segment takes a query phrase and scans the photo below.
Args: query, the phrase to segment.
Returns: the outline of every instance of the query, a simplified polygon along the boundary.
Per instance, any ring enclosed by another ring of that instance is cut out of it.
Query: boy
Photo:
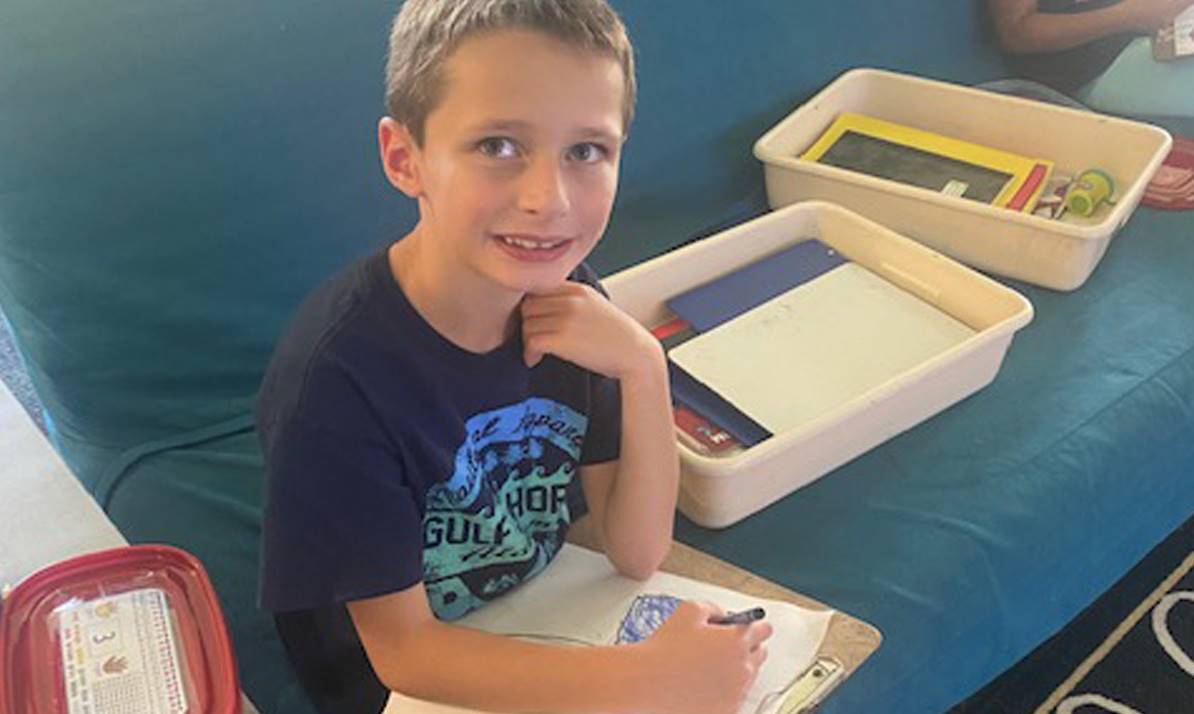
[[[659,566],[670,545],[678,477],[664,355],[656,340],[599,294],[595,277],[582,261],[603,233],[615,193],[620,152],[635,98],[632,51],[621,22],[603,0],[408,0],[395,21],[387,70],[387,109],[378,129],[381,161],[390,184],[418,202],[420,221],[406,237],[327,282],[304,305],[272,360],[260,397],[258,419],[268,466],[262,581],[262,604],[273,611],[299,674],[323,711],[379,711],[387,687],[421,699],[495,711],[709,714],[735,712],[764,658],[769,625],[711,626],[712,608],[686,604],[651,638],[635,646],[580,648],[543,645],[490,635],[449,623],[547,568],[574,520],[587,511],[613,566],[629,577],[646,578]]]

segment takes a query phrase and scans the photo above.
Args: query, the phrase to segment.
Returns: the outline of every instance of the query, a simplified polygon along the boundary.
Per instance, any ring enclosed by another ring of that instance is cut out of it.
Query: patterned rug
[[[1066,712],[1070,714],[1089,714],[1137,712],[1141,714],[1194,713],[1194,678],[1181,668],[1159,643],[1152,630],[1152,614],[1164,596],[1177,592],[1194,591],[1194,573],[1190,573],[1194,554],[1194,518],[1190,519],[1149,552],[1137,565],[1064,628],[972,696],[954,707],[949,714],[1014,714]],[[1163,613],[1175,643],[1184,643],[1185,652],[1194,653],[1194,603],[1175,595]]]
[[[1113,712],[1117,714],[1187,714],[1194,710],[1194,558],[1193,552],[1077,669],[1037,710],[1038,714],[1085,714],[1097,712]]]
[[[0,383],[7,387],[29,414],[39,428],[45,433],[44,415],[41,403],[29,379],[12,339],[7,322],[2,312],[0,314]]]

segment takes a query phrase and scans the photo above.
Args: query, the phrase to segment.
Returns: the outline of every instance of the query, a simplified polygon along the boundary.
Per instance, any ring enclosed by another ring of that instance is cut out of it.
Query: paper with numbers
[[[167,600],[163,591],[156,588],[144,588],[106,597],[67,603],[55,612],[60,643],[65,694],[69,714],[182,714],[188,711],[187,699],[182,679],[179,656]]]

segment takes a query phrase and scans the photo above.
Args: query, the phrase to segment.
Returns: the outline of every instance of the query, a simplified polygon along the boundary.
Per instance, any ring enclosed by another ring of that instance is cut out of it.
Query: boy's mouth
[[[549,238],[512,234],[495,234],[494,238],[503,251],[512,257],[522,261],[531,262],[545,262],[554,260],[567,252],[572,243],[572,239]]]

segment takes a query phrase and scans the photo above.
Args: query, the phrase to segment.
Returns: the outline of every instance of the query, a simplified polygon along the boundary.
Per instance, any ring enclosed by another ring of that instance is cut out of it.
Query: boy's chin
[[[578,261],[561,261],[550,266],[538,266],[533,269],[523,269],[519,268],[502,270],[498,275],[494,275],[495,281],[503,287],[512,291],[524,293],[538,293],[549,292],[558,288],[565,283],[568,277],[576,268]]]
[[[560,274],[556,274],[527,277],[511,281],[507,286],[517,291],[525,293],[543,293],[553,291],[565,283],[572,270],[570,269]]]

